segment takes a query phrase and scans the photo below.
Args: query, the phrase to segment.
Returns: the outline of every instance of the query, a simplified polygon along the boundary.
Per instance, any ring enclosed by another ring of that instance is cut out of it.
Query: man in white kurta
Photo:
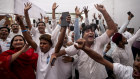
[[[21,30],[18,24],[12,24],[11,27],[11,31],[8,37],[8,38],[12,39],[15,35],[22,35],[22,34]]]
[[[126,66],[119,63],[113,63],[113,71],[117,78],[118,79],[135,79],[132,77],[133,69],[131,66]]]
[[[107,74],[104,66],[92,60],[85,52],[81,50],[77,50],[74,46],[74,45],[71,46],[65,49],[66,53],[71,56],[72,55],[78,54],[79,58],[78,62],[77,65],[78,63],[79,78],[80,79],[105,79],[107,76]],[[94,42],[90,48],[96,51],[101,55],[103,56],[102,51],[103,53],[104,45],[110,41],[110,40],[106,32],[104,34],[99,37],[97,37],[94,41]]]
[[[40,48],[38,46],[36,53],[37,51],[39,55],[37,63],[37,77],[36,75],[37,78],[35,79],[67,79],[72,75],[71,72],[72,67],[71,69],[72,63],[73,62],[65,63],[62,61],[62,56],[58,58],[57,59],[54,64],[55,64],[55,66],[51,66],[50,62],[51,56],[54,52],[55,51],[54,48],[50,48],[50,50],[46,53],[41,52]]]
[[[120,63],[127,66],[132,66],[133,68],[134,59],[133,58],[132,49],[131,48],[134,41],[139,37],[140,37],[140,30],[138,30],[134,36],[127,40],[128,44],[125,45],[124,49],[117,46],[116,47],[112,54],[113,61],[116,63]]]

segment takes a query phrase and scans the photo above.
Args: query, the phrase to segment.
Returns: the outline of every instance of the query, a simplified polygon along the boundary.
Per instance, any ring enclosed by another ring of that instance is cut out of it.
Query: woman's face
[[[17,48],[20,49],[24,46],[25,43],[22,37],[20,36],[16,36],[13,41],[12,45],[16,50]]]

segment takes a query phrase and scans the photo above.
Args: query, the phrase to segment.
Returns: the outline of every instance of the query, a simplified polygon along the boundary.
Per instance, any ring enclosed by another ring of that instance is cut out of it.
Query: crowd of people
[[[35,19],[32,25],[31,23],[28,11],[32,8],[32,3],[25,3],[24,12],[24,16],[16,14],[15,20],[11,25],[4,26],[5,20],[6,22],[6,17],[0,20],[0,79],[140,79],[140,30],[137,30],[136,33],[132,33],[127,29],[129,24],[134,16],[131,12],[128,13],[128,17],[126,21],[123,25],[118,28],[118,24],[114,22],[110,15],[108,13],[106,9],[103,5],[99,5],[97,4],[93,6],[101,13],[97,18],[95,13],[93,13],[93,18],[90,24],[89,22],[88,15],[89,10],[87,6],[84,7],[82,11],[76,6],[75,11],[75,18],[73,23],[71,19],[70,13],[65,17],[62,15],[58,21],[56,18],[56,10],[59,6],[55,3],[53,3],[52,8],[52,20],[50,25],[49,21],[49,17],[41,16],[36,22]],[[84,14],[85,18],[81,15]],[[67,23],[69,25],[64,25]]]

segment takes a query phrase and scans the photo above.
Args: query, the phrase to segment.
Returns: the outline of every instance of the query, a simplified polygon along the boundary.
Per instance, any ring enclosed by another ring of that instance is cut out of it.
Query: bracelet
[[[22,32],[26,32],[28,30],[22,30]]]

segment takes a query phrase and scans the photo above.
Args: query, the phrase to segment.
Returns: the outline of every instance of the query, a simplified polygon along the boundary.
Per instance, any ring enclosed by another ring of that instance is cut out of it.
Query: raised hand
[[[102,13],[102,12],[106,11],[105,7],[102,5],[97,5],[99,4],[95,5],[95,8]]]
[[[102,15],[100,14],[98,14],[98,18],[101,19],[102,17]]]
[[[128,15],[128,20],[130,20],[135,16],[131,13],[132,14]]]
[[[74,44],[75,48],[79,49],[83,49],[85,46],[85,41],[86,43],[85,39],[78,39],[76,43],[78,43],[78,45],[75,44],[75,46]]]
[[[22,52],[26,52],[29,48],[29,45],[27,44],[25,44],[23,48],[21,50]]]
[[[80,16],[83,11],[81,13],[80,11],[80,7],[79,9],[76,5],[75,12],[76,16]]]
[[[24,10],[27,11],[31,8],[32,4],[33,3],[28,3],[27,1],[26,5],[24,2],[25,7]]]
[[[54,10],[60,5],[58,5],[55,3],[57,2],[53,3],[52,10]]]
[[[41,12],[40,14],[41,18],[40,21],[43,21],[43,16]]]
[[[16,15],[16,18],[15,18],[17,22],[19,25],[23,25],[23,21],[21,15]]]
[[[44,17],[45,23],[48,23],[49,19],[49,17]]]
[[[83,7],[84,13],[87,14],[88,14],[89,10],[88,11],[88,6],[86,7],[87,6]]]
[[[95,19],[97,19],[96,14],[97,13],[93,13],[94,20]]]
[[[43,20],[43,16],[41,12],[40,15]]]

